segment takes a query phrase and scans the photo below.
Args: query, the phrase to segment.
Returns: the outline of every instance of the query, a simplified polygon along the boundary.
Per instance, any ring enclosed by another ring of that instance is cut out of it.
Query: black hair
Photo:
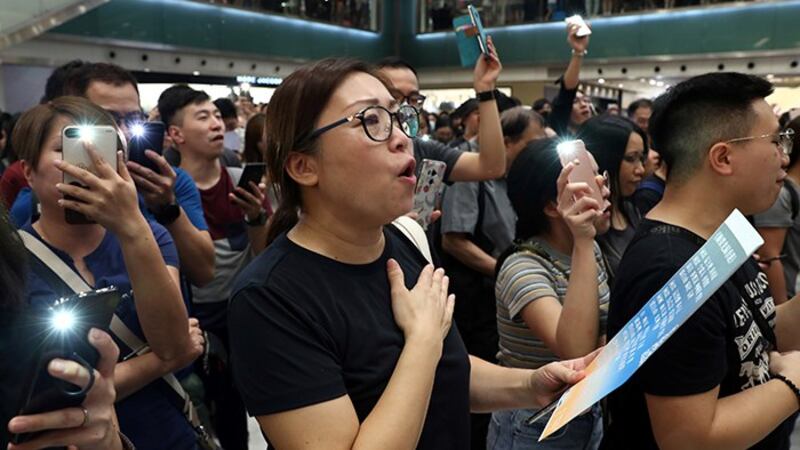
[[[238,118],[235,104],[231,100],[227,98],[218,98],[213,102],[220,112],[222,118],[225,119],[234,118]]]
[[[504,137],[512,141],[517,142],[528,127],[534,122],[543,129],[546,127],[545,119],[539,113],[521,106],[517,106],[506,110],[501,115],[501,126]]]
[[[12,144],[13,140],[13,131],[17,121],[21,115],[20,113],[12,115],[8,113],[2,113],[0,116],[0,134],[4,134],[6,137],[6,143],[4,148],[0,150],[0,159],[6,159],[9,164],[18,160],[18,156]]]
[[[398,57],[392,56],[381,59],[376,65],[377,69],[390,68],[401,68],[410,70],[418,79],[418,74],[415,68],[411,64],[404,60]]]
[[[11,316],[7,313],[20,311],[24,304],[24,286],[28,269],[27,261],[27,254],[14,228],[11,224],[5,208],[0,201],[0,290],[4,293],[0,297],[0,322]]]
[[[627,219],[630,224],[632,217],[627,217],[626,210],[622,205],[623,200],[621,193],[619,175],[620,168],[631,133],[636,133],[643,139],[645,156],[648,150],[648,138],[646,133],[629,119],[613,115],[601,115],[589,119],[578,129],[577,138],[583,140],[587,149],[594,157],[598,165],[599,172],[608,171],[611,195],[610,200],[613,208],[625,214]]]
[[[675,85],[655,100],[649,124],[649,132],[653,142],[653,148],[659,152],[669,168],[669,183],[680,183],[689,178],[699,167],[708,149],[716,143],[747,135],[752,128],[755,114],[751,104],[756,100],[765,98],[773,92],[773,84],[759,77],[738,73],[728,72],[700,75]]]
[[[536,100],[535,100],[532,105],[532,109],[537,112],[541,111],[547,103],[548,104],[552,104],[549,99],[544,98],[540,98]]]
[[[514,160],[507,176],[507,194],[517,216],[515,236],[516,240],[526,240],[549,230],[549,223],[544,210],[548,203],[556,199],[557,191],[557,180],[562,168],[556,147],[558,143],[557,139],[548,138],[531,141],[526,146]]]
[[[210,97],[203,91],[199,91],[192,88],[185,84],[178,84],[172,86],[164,91],[159,97],[157,106],[162,120],[167,126],[174,125],[174,121],[176,114],[185,107],[191,104],[199,104],[210,100]]]
[[[507,110],[521,105],[521,101],[517,98],[508,96],[496,89],[494,91],[495,96],[495,100],[498,108],[498,112],[501,113]]]
[[[53,71],[46,81],[45,92],[39,103],[46,103],[65,94],[64,89],[65,83],[72,73],[73,72],[90,63],[77,59],[69,62],[53,70]]]
[[[128,71],[121,67],[113,64],[105,63],[85,63],[67,72],[65,77],[62,95],[69,95],[85,97],[88,90],[92,82],[100,82],[117,86],[132,85],[138,94],[138,86],[136,78]]]
[[[638,109],[644,107],[652,109],[654,103],[650,100],[645,98],[641,98],[634,101],[629,105],[627,109],[627,113],[628,117],[632,118]]]

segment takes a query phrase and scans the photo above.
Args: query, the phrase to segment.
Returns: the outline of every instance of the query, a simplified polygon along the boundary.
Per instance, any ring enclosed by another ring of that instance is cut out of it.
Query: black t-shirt
[[[248,266],[237,279],[229,312],[229,324],[232,364],[235,382],[251,415],[258,416],[291,410],[349,395],[360,422],[367,417],[381,396],[394,370],[404,345],[404,335],[394,321],[386,263],[390,257],[398,261],[403,271],[407,288],[413,288],[426,261],[415,246],[390,225],[384,232],[386,243],[384,252],[375,262],[362,265],[343,264],[303,248],[282,235]],[[454,325],[444,341],[442,357],[438,365],[427,415],[418,449],[469,449],[469,387],[470,367],[467,352]]]
[[[657,449],[651,426],[644,393],[662,396],[685,396],[704,393],[720,385],[719,397],[724,397],[764,383],[770,379],[768,352],[774,345],[775,306],[768,288],[767,278],[751,258],[681,326],[644,364],[629,381],[608,397],[610,424],[601,449]],[[609,338],[613,337],[700,247],[704,240],[686,230],[679,234],[664,231],[672,226],[645,218],[640,225],[619,266],[615,287],[611,296],[608,323]],[[785,422],[753,448],[776,449],[789,437]]]
[[[18,414],[18,409],[21,405],[22,397],[28,386],[28,379],[34,354],[30,343],[24,338],[24,334],[19,326],[24,317],[23,313],[1,310],[0,311],[3,316],[0,320],[0,448],[6,448],[11,437],[7,428],[9,420]]]

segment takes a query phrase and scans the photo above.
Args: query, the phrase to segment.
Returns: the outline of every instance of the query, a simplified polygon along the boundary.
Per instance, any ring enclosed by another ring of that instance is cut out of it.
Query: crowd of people
[[[248,449],[247,414],[256,418],[272,449],[416,448],[427,449],[723,449],[738,448],[787,449],[800,403],[800,302],[796,299],[800,261],[800,166],[792,149],[800,131],[800,118],[777,116],[765,100],[774,89],[768,81],[751,75],[717,72],[690,78],[655,99],[635,100],[623,115],[596,112],[579,88],[581,65],[590,43],[570,24],[564,49],[572,54],[556,97],[525,106],[495,89],[503,68],[492,40],[474,67],[474,97],[447,115],[428,115],[414,66],[393,57],[374,64],[346,58],[329,58],[304,65],[283,80],[263,113],[243,100],[215,99],[182,83],[164,90],[150,118],[164,124],[163,153],[146,150],[152,167],[128,159],[128,143],[144,120],[137,82],[127,70],[105,63],[74,61],[53,71],[40,104],[18,115],[0,114],[1,195],[0,228],[0,351],[1,445],[17,450],[63,447],[86,449]],[[766,242],[607,402],[593,406],[547,440],[537,441],[549,416],[530,425],[528,419],[585,376],[584,369],[640,308],[691,257],[735,208],[749,216]],[[47,313],[57,299],[76,293],[75,284],[58,281],[61,270],[89,289],[113,287],[124,293],[109,329],[92,329],[85,339],[100,355],[93,369],[64,356],[48,362],[48,374],[88,391],[80,406],[19,416],[26,371],[40,355],[18,341],[21,316]],[[413,220],[413,195],[425,159],[445,162],[443,198],[426,232]],[[88,125],[111,127],[117,137],[116,158],[103,157],[89,138],[81,142],[92,164],[76,166],[64,158],[63,129]],[[563,159],[558,143],[579,138],[590,153],[586,161]],[[238,185],[248,164],[266,164],[261,182]],[[590,181],[570,181],[582,164],[589,164]],[[35,433],[28,442],[10,443],[20,433]]]
[[[577,14],[587,17],[595,17],[626,14],[663,9],[668,9],[703,6],[730,3],[737,0],[498,0],[469,1],[459,0],[423,0],[420,7],[425,9],[425,19],[420,25],[425,32],[452,30],[452,21],[454,17],[467,14],[466,5],[473,4],[480,9],[481,17],[484,25],[494,27],[536,22],[559,21],[571,15]]]

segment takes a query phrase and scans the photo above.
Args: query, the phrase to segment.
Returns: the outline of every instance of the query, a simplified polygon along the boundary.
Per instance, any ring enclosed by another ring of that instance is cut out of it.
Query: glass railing
[[[467,5],[471,4],[479,9],[483,26],[492,27],[542,22],[561,21],[574,14],[579,14],[587,18],[604,17],[652,11],[707,7],[712,5],[730,3],[742,3],[760,0],[475,0],[471,1],[459,0],[419,0],[418,7],[419,17],[418,28],[420,33],[452,30],[452,18],[467,14]]]
[[[298,18],[322,22],[345,27],[378,32],[380,28],[379,0],[194,0],[203,3],[211,3],[253,11],[274,14],[279,14]]]

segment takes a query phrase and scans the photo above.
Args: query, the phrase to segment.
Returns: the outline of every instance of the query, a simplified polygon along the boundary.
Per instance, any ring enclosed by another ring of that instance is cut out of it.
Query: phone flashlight
[[[53,329],[59,332],[64,333],[68,332],[73,329],[76,323],[76,319],[75,314],[71,311],[64,309],[58,309],[60,310],[55,310],[51,319],[51,325]]]
[[[145,128],[144,124],[140,123],[134,123],[130,128],[131,135],[134,137],[139,138],[143,137],[145,134]]]
[[[578,147],[584,146],[583,140],[571,140],[562,142],[557,145],[556,149],[559,155],[565,158],[570,158],[575,154]]]
[[[79,126],[78,129],[79,138],[85,142],[91,142],[94,137],[94,129],[90,126]]]

